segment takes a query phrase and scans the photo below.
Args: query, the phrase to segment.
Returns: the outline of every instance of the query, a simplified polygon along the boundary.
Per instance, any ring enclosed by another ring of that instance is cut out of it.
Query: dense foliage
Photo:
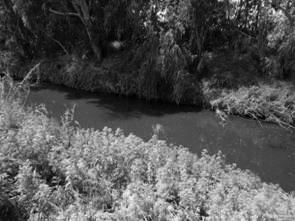
[[[290,58],[293,52],[292,46],[294,39],[294,2],[290,0],[264,0],[260,1],[248,0],[154,0],[148,1],[122,0],[118,1],[74,0],[59,1],[55,0],[43,0],[39,1],[27,0],[2,0],[0,4],[0,19],[1,31],[4,35],[2,41],[8,47],[17,47],[19,53],[24,56],[34,58],[42,56],[48,57],[63,53],[85,58],[95,58],[99,62],[109,55],[112,47],[117,49],[124,47],[133,57],[140,53],[150,57],[156,57],[160,65],[156,68],[160,73],[162,69],[173,69],[181,75],[188,71],[191,75],[200,68],[205,51],[214,51],[222,49],[233,50],[239,54],[244,53],[252,53],[252,57],[259,56],[261,60],[269,58],[273,53],[280,64],[280,69],[287,78],[294,61]],[[155,62],[140,61],[134,59],[138,62],[133,61],[145,71],[151,67]],[[110,43],[117,40],[117,46]],[[147,50],[147,46],[155,49]],[[170,62],[172,56],[174,60]]]
[[[23,106],[25,86],[25,82],[15,84],[8,77],[0,81],[0,123],[1,127],[0,136],[0,217],[7,221],[12,220],[66,220],[70,221],[97,220],[229,220],[293,220],[295,216],[295,200],[294,196],[283,191],[280,187],[264,183],[249,171],[243,171],[232,165],[227,165],[220,154],[210,156],[205,151],[199,157],[181,146],[168,145],[165,141],[158,140],[156,134],[147,142],[131,134],[127,136],[120,130],[113,131],[107,127],[101,131],[80,128],[73,120],[73,111],[68,111],[62,116],[60,121],[50,119],[44,106],[27,109]]]
[[[211,86],[212,82],[204,81],[202,89],[206,99],[210,101],[211,107],[217,111],[223,111],[227,114],[232,114],[242,116],[244,116],[258,120],[263,120],[281,125],[283,127],[290,128],[294,128],[295,122],[295,98],[294,87],[292,84],[284,82],[279,82],[268,84],[262,84],[255,86],[241,87],[235,90],[231,89],[215,88]]]
[[[290,0],[132,0],[0,0],[0,75],[12,72],[15,77],[23,71],[10,67],[23,67],[26,62],[42,62],[34,70],[38,72],[38,78],[92,91],[98,90],[141,97],[148,99],[160,99],[181,103],[198,104],[202,93],[204,101],[211,101],[211,106],[222,113],[219,109],[231,113],[280,123],[284,126],[294,125],[295,114],[294,89],[287,83],[257,84],[257,79],[268,78],[291,79],[295,71],[295,29],[294,25],[295,2]],[[154,136],[148,143],[133,135],[124,135],[122,131],[105,128],[101,131],[80,128],[73,120],[73,114],[70,110],[58,121],[49,118],[45,107],[26,109],[24,103],[28,88],[24,81],[16,84],[7,76],[0,81],[0,220],[137,220],[295,220],[295,197],[272,184],[266,184],[250,172],[241,170],[232,165],[226,165],[220,153],[211,157],[205,152],[199,157],[190,153],[183,147],[172,146]]]
[[[10,72],[14,76],[21,76],[26,70],[19,70],[23,67],[28,68],[37,62],[41,63],[38,78],[76,88],[92,91],[101,91],[127,95],[132,95],[149,100],[162,100],[179,104],[201,104],[213,102],[201,89],[203,80],[214,83],[217,88],[236,90],[239,86],[249,91],[251,87],[260,87],[265,79],[295,80],[295,51],[294,0],[152,0],[148,1],[140,0],[39,0],[0,0],[0,72]],[[281,102],[281,108],[286,109],[279,119],[294,125],[293,115],[294,105]],[[252,115],[263,119],[278,119],[268,115],[272,105],[264,105],[263,114]],[[244,106],[237,102],[232,102],[231,110],[236,110]],[[243,115],[247,112],[247,108],[240,111],[226,111],[230,113],[238,113]],[[246,104],[252,104],[249,95]],[[261,112],[255,103],[256,113]],[[218,107],[228,106],[226,102]],[[295,90],[290,90],[290,98]],[[272,83],[269,87],[275,87]]]

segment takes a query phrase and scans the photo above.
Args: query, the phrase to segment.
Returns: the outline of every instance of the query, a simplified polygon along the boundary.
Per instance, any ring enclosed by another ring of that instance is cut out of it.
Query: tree
[[[4,18],[4,24],[2,24],[8,32],[11,35],[6,37],[9,38],[13,38],[14,40],[21,49],[22,53],[21,54],[27,57],[31,58],[33,55],[33,49],[34,37],[30,31],[25,25],[24,20],[25,22],[25,18],[20,16],[20,14],[18,14],[17,10],[14,9],[15,6],[13,2],[9,0],[1,0],[1,4],[4,10],[3,14],[1,14],[1,17]]]
[[[81,0],[70,0],[72,1],[67,1],[68,4],[61,4],[65,7],[62,7],[64,11],[59,11],[55,9],[49,7],[49,11],[57,15],[64,16],[74,16],[79,18],[83,25],[87,34],[91,47],[99,63],[102,59],[102,51],[101,49],[96,43],[93,30],[94,30],[94,25],[91,19],[91,13],[90,15],[91,5],[91,1]],[[70,8],[74,8],[74,12],[72,12]],[[100,34],[101,33],[96,34],[99,36]]]

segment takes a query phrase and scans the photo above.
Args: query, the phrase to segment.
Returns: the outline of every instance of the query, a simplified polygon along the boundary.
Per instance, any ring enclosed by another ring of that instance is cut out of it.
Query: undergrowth
[[[140,54],[141,48],[134,58],[131,58],[133,65],[138,63],[139,67],[132,66],[128,67],[124,65],[130,58],[124,53],[116,57],[106,58],[100,66],[96,66],[92,63],[66,56],[58,58],[54,60],[42,60],[33,76],[36,80],[47,81],[56,84],[61,84],[72,88],[95,92],[104,92],[129,96],[135,96],[142,99],[163,101],[181,104],[186,104],[198,106],[205,106],[214,109],[219,113],[223,112],[229,115],[238,115],[242,117],[247,117],[258,120],[263,120],[281,125],[281,126],[290,128],[295,126],[295,112],[294,104],[295,90],[291,83],[274,80],[274,82],[263,83],[261,79],[257,78],[250,80],[250,77],[235,76],[227,72],[222,74],[217,74],[210,78],[201,80],[194,75],[187,73],[185,67],[185,62],[173,54],[180,54],[179,49],[176,44],[172,47],[163,46],[162,50],[166,50],[162,55],[158,55],[153,48],[146,49],[146,54]],[[13,73],[13,77],[21,79],[24,77],[21,71]],[[173,66],[168,64],[179,64]]]
[[[102,130],[86,129],[79,128],[73,121],[73,112],[69,111],[62,116],[60,121],[50,119],[44,106],[40,106],[28,109],[23,106],[23,97],[14,97],[21,89],[8,78],[1,80],[2,93],[0,99],[0,190],[7,195],[17,208],[19,220],[63,220],[67,221],[112,220],[141,220],[145,221],[168,220],[280,220],[295,220],[295,197],[291,194],[285,192],[278,186],[263,183],[259,178],[250,172],[241,170],[232,165],[226,165],[221,154],[210,155],[205,151],[199,156],[191,153],[184,147],[170,145],[154,136],[147,142],[132,134],[126,136],[120,129],[114,131],[108,128]],[[8,93],[11,89],[14,93]]]
[[[73,88],[80,89],[92,92],[103,92],[129,96],[135,96],[141,99],[162,101],[179,104],[188,104],[201,105],[201,97],[200,88],[195,76],[189,73],[189,67],[186,56],[183,50],[176,41],[173,33],[170,30],[167,34],[162,33],[160,39],[152,33],[143,44],[134,46],[131,51],[123,51],[112,54],[104,58],[100,65],[93,61],[83,59],[73,54],[62,56],[55,58],[48,58],[37,60],[41,63],[38,75],[42,81],[48,81],[55,84],[61,84]],[[22,79],[26,70],[20,70],[14,73],[14,77]],[[37,61],[31,61],[32,64]]]
[[[289,128],[294,128],[295,124],[295,87],[290,83],[283,82],[267,83],[262,83],[255,85],[245,87],[241,87],[237,89],[211,88],[209,81],[203,83],[203,93],[213,109],[223,111],[228,114],[244,116],[259,120],[263,120],[281,125],[281,126]]]

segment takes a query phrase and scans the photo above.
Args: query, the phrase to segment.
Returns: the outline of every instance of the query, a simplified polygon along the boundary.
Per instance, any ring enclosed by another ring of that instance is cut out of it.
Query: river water
[[[160,138],[164,139],[171,143],[188,147],[191,152],[200,154],[203,149],[207,149],[209,153],[213,154],[221,151],[225,156],[227,163],[236,163],[239,168],[248,169],[259,176],[263,181],[278,184],[286,191],[291,191],[295,190],[295,134],[274,124],[262,123],[253,120],[236,117],[230,117],[225,126],[221,124],[214,112],[206,111],[191,107],[179,107],[174,105],[157,103],[148,103],[138,99],[98,93],[88,93],[59,86],[45,84],[40,86],[32,88],[27,101],[27,105],[34,105],[45,104],[50,116],[58,118],[69,108],[72,108],[75,104],[75,119],[80,123],[81,127],[90,128],[101,129],[106,126],[114,129],[121,128],[127,134],[132,133],[139,136],[147,141],[153,134],[153,128],[161,126]]]

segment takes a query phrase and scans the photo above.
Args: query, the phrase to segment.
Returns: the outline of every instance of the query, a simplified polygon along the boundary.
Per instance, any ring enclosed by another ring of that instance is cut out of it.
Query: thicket
[[[154,136],[147,142],[131,134],[126,136],[120,129],[113,131],[107,127],[100,131],[80,128],[73,120],[73,111],[68,111],[58,120],[50,119],[44,106],[25,108],[23,92],[28,90],[24,82],[14,84],[11,79],[6,77],[0,81],[0,207],[0,219],[8,221],[27,220],[65,220],[69,221],[98,220],[200,220],[293,220],[295,216],[295,197],[291,194],[285,192],[278,186],[263,183],[259,178],[250,172],[241,170],[232,165],[227,165],[221,154],[209,155],[205,150],[200,157],[191,153],[184,147],[170,145]]]
[[[212,87],[212,82],[204,80],[202,88],[206,100],[210,101],[210,107],[216,111],[221,113],[224,112],[228,115],[237,115],[258,120],[263,120],[274,123],[286,128],[294,128],[295,124],[295,101],[294,84],[278,81],[271,83],[261,83],[257,85],[249,86],[244,86],[237,89],[229,89]]]
[[[127,73],[131,70],[137,73],[142,78],[141,87],[147,97],[153,97],[157,90],[157,84],[167,84],[164,88],[174,95],[176,102],[183,95],[186,83],[191,81],[189,74],[200,78],[204,75],[208,75],[206,67],[210,66],[208,52],[217,53],[221,50],[236,52],[230,59],[239,58],[255,63],[260,74],[266,73],[279,78],[289,79],[294,71],[294,0],[263,0],[259,1],[251,0],[160,0],[142,1],[134,0],[106,1],[84,0],[68,0],[64,1],[50,0],[35,1],[31,0],[1,0],[0,6],[1,47],[13,52],[15,56],[29,59],[52,58],[62,55],[67,55],[75,59],[91,60],[98,64],[102,62],[116,51],[124,49],[126,58],[121,71]]]

